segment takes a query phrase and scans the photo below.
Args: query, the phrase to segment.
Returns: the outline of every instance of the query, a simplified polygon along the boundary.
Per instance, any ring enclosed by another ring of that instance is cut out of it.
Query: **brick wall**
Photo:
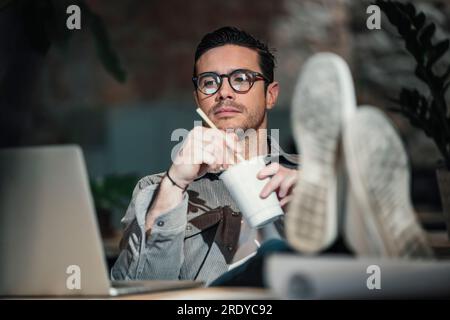
[[[196,46],[204,34],[224,25],[236,25],[268,41],[273,21],[282,14],[283,8],[280,0],[210,1],[199,0],[185,1],[180,0],[162,1],[112,0],[108,1],[90,0],[89,5],[104,19],[113,43],[128,74],[128,80],[124,85],[118,84],[104,72],[98,62],[90,35],[81,31],[72,39],[71,50],[66,56],[52,50],[48,58],[49,66],[46,72],[49,89],[45,98],[53,102],[51,95],[63,95],[65,99],[62,104],[76,103],[73,98],[79,97],[78,91],[82,88],[86,89],[80,103],[114,105],[138,101],[177,100],[192,99],[192,85],[190,80],[192,76],[193,58]]]

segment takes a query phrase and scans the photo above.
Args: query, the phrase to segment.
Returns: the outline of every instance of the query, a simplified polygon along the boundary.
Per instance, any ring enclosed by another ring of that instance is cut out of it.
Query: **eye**
[[[214,81],[213,80],[209,80],[204,82],[204,86],[210,86],[214,85]]]
[[[206,88],[211,87],[215,87],[216,85],[216,83],[214,79],[210,78],[205,78],[207,79],[202,79],[201,84],[202,87]]]
[[[249,78],[247,74],[243,73],[239,73],[235,75],[234,74],[233,80],[234,82],[239,83],[245,82],[249,80]]]

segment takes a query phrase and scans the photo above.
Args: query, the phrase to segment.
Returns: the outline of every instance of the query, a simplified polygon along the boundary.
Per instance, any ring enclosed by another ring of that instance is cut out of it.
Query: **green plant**
[[[94,40],[98,57],[104,68],[119,82],[123,83],[126,79],[126,74],[121,65],[117,54],[112,47],[107,30],[102,19],[99,15],[92,11],[85,1],[81,0],[0,0],[0,10],[4,10],[11,7],[22,16],[27,34],[34,48],[40,52],[45,54],[51,45],[54,45],[62,50],[67,50],[69,40],[76,31],[69,30],[66,26],[66,20],[68,16],[66,10],[69,5],[75,4],[79,6],[81,10],[82,22],[82,32],[86,29],[90,31]]]
[[[91,189],[97,211],[102,210],[111,213],[116,210],[116,211],[125,212],[129,203],[133,189],[139,179],[137,175],[131,174],[122,175],[112,174],[99,178],[90,180]]]
[[[436,27],[434,23],[429,22],[425,14],[417,11],[413,4],[387,0],[376,0],[374,4],[378,5],[390,22],[396,29],[403,40],[407,51],[416,61],[415,74],[427,87],[429,91],[427,95],[414,88],[402,88],[398,98],[394,100],[400,107],[390,109],[407,117],[412,125],[423,130],[427,136],[433,139],[443,157],[446,168],[450,170],[450,111],[446,102],[445,95],[450,85],[450,66],[447,66],[441,74],[436,71],[438,62],[449,50],[450,40],[434,41]]]

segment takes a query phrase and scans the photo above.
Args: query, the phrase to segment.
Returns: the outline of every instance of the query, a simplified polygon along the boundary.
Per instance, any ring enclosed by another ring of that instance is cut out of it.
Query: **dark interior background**
[[[368,1],[288,0],[233,0],[223,1],[181,0],[149,1],[127,0],[89,0],[83,1],[103,22],[110,40],[110,46],[119,59],[118,65],[126,74],[126,81],[120,82],[105,69],[93,35],[87,23],[88,18],[82,9],[82,29],[73,31],[68,35],[59,29],[65,24],[65,7],[78,1],[0,1],[4,5],[0,10],[0,61],[1,147],[54,144],[79,144],[83,148],[93,189],[103,234],[107,238],[120,232],[120,219],[128,203],[134,183],[142,176],[165,170],[170,163],[170,151],[177,141],[170,141],[170,133],[177,128],[191,128],[196,117],[191,84],[194,51],[203,34],[225,25],[237,26],[268,42],[269,46],[276,49],[277,65],[275,76],[282,86],[278,105],[269,115],[270,128],[280,128],[280,144],[287,152],[294,152],[289,119],[289,110],[293,88],[303,62],[314,52],[333,51],[344,57],[352,69],[356,85],[359,104],[371,104],[386,110],[403,137],[411,160],[413,176],[413,199],[417,209],[427,212],[439,212],[441,206],[436,181],[435,170],[440,157],[433,142],[401,116],[387,111],[393,104],[389,98],[395,97],[403,86],[422,86],[413,73],[414,62],[403,48],[403,43],[384,17],[381,30],[368,30],[366,25]],[[412,1],[423,12],[438,25],[437,38],[449,38],[450,8],[448,1]]]

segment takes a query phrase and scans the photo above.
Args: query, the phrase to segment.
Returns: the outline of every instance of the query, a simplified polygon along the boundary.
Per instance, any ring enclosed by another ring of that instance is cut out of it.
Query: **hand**
[[[296,184],[298,179],[298,170],[285,168],[278,163],[274,162],[262,169],[258,174],[258,179],[264,179],[270,176],[270,179],[261,192],[260,195],[261,198],[266,198],[274,191],[275,191],[280,202],[280,204],[284,211],[288,210],[287,209],[287,205],[291,200],[293,196],[292,194],[292,190]]]
[[[155,220],[162,214],[173,208],[182,201],[184,195],[183,191],[193,180],[207,172],[212,172],[228,168],[228,166],[237,162],[236,156],[236,152],[241,152],[241,148],[236,134],[232,133],[226,133],[220,130],[201,127],[196,127],[189,132],[182,146],[174,157],[172,166],[169,169],[170,176],[175,182],[177,186],[174,186],[167,176],[162,179],[156,197],[148,209],[148,213],[146,217],[146,232],[152,229]]]
[[[225,132],[219,130],[197,126],[188,133],[183,145],[177,154],[170,169],[170,175],[176,182],[184,187],[188,185],[197,178],[207,172],[215,172],[226,169],[231,165],[237,162],[236,156],[236,152],[241,152],[241,147],[238,142],[238,138],[235,133]]]

